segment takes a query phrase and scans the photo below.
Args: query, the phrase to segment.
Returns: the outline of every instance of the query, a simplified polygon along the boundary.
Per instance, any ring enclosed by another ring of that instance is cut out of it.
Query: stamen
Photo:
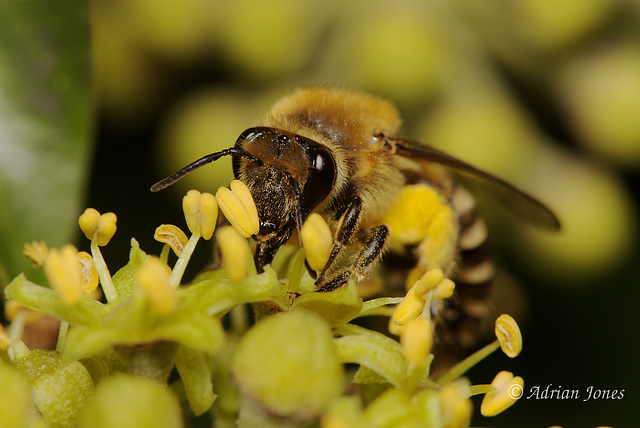
[[[225,216],[243,238],[247,238],[258,233],[259,229],[259,220],[255,204],[248,189],[245,184],[238,180],[233,180],[230,186],[232,190],[221,187],[216,194],[216,199]]]
[[[170,275],[171,271],[169,267],[158,259],[154,257],[149,257],[139,269],[136,276],[137,283],[144,292],[155,310],[161,315],[168,315],[176,309],[178,304],[178,297],[174,289],[170,284]]]
[[[498,339],[501,348],[504,353],[511,358],[515,358],[522,350],[523,344],[523,340],[521,332],[517,323],[509,314],[502,314],[497,319],[495,323],[495,333]]]
[[[78,260],[78,250],[73,246],[68,244],[59,249],[52,249],[46,259],[43,266],[45,274],[52,288],[58,292],[65,304],[73,306],[80,302],[82,295],[82,287],[80,267]]]
[[[501,371],[496,376],[491,383],[495,390],[486,394],[481,404],[481,414],[486,417],[496,416],[514,404],[521,396],[524,389],[524,383],[522,377],[518,376],[514,377],[513,373],[506,371]]]
[[[227,226],[220,229],[217,234],[217,238],[229,278],[234,282],[238,282],[242,280],[247,276],[249,261],[249,251],[248,242],[239,234],[235,228]]]
[[[415,366],[423,366],[426,362],[426,356],[430,353],[433,342],[433,329],[430,320],[423,317],[417,317],[407,324],[400,335],[400,342],[410,362]]]
[[[323,270],[329,259],[333,244],[333,237],[330,229],[323,217],[316,213],[312,213],[303,224],[301,232],[302,245],[305,250],[307,262],[312,269],[317,272]]]
[[[93,292],[97,287],[99,283],[99,277],[93,261],[93,257],[88,253],[83,251],[78,253],[78,261],[80,264],[81,279],[82,289],[85,294],[89,294]]]
[[[38,241],[40,242],[34,240],[30,243],[25,243],[24,248],[22,254],[24,255],[32,261],[34,267],[41,267],[46,259],[48,248],[44,241]]]
[[[188,241],[186,234],[178,227],[170,224],[164,224],[156,228],[154,235],[154,239],[169,246],[178,257],[181,256]]]

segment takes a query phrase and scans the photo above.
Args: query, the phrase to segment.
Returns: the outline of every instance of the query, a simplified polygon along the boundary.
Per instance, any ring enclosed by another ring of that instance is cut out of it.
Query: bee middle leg
[[[334,238],[334,243],[328,260],[325,266],[319,274],[317,279],[316,284],[320,284],[325,283],[326,276],[334,264],[338,259],[339,255],[342,251],[352,240],[357,229],[362,209],[362,200],[356,196],[349,201],[346,210],[342,215]]]
[[[322,278],[315,282],[319,292],[324,292],[331,291],[347,283],[350,278],[361,278],[365,276],[382,254],[389,234],[388,226],[380,225],[374,229],[364,243],[353,264],[343,271],[334,276],[327,281],[321,281]]]

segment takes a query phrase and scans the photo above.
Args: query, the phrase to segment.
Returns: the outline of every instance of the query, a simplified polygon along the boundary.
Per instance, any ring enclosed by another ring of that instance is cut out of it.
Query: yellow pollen
[[[25,243],[24,248],[22,254],[24,255],[32,261],[34,267],[41,267],[46,259],[48,248],[44,241],[33,241],[30,243]]]
[[[444,274],[441,268],[434,268],[426,272],[414,285],[414,292],[416,296],[422,299],[426,299],[426,295],[437,286],[444,278]]]
[[[433,331],[430,320],[421,317],[417,317],[408,323],[400,335],[400,342],[411,363],[416,366],[423,366],[426,362],[426,356],[430,353],[433,342]]]
[[[425,304],[425,300],[418,298],[414,292],[414,288],[412,288],[406,295],[403,301],[399,303],[392,316],[393,321],[397,324],[401,325],[405,325],[421,314]]]
[[[248,188],[240,180],[234,180],[231,184],[232,191],[223,187],[219,188],[216,194],[216,198],[219,206],[225,216],[242,237],[247,238],[258,233],[259,229],[259,220],[256,207]]]
[[[230,184],[230,188],[232,192],[236,195],[238,199],[244,207],[248,215],[252,225],[252,229],[255,230],[255,234],[259,229],[259,219],[256,206],[252,196],[249,189],[243,181],[237,180],[233,180]]]
[[[82,289],[85,294],[89,294],[93,292],[97,287],[99,283],[99,279],[97,271],[94,264],[93,257],[88,253],[83,251],[78,253],[78,261],[80,264],[81,279]]]
[[[190,230],[193,235],[196,231],[200,223],[199,212],[201,193],[198,191],[193,189],[188,191],[186,195],[183,198],[183,210],[188,229]]]
[[[523,340],[521,332],[517,323],[509,314],[502,314],[496,319],[495,326],[495,333],[498,339],[501,348],[504,353],[511,358],[517,357],[522,350],[523,344]]]
[[[470,394],[469,387],[465,380],[460,379],[446,386],[441,392],[441,397],[444,423],[446,427],[467,427],[472,417],[473,409],[473,405],[469,397]]]
[[[445,278],[439,283],[433,291],[432,298],[433,300],[444,299],[451,297],[455,289],[455,284],[450,278]]]
[[[153,308],[161,315],[168,315],[176,309],[178,302],[178,297],[173,287],[170,286],[170,268],[158,259],[154,257],[149,257],[139,269],[136,276],[137,283],[144,292]]]
[[[82,295],[82,282],[81,278],[80,265],[78,261],[78,250],[72,245],[68,244],[59,249],[51,249],[43,266],[45,274],[52,288],[58,292],[65,304],[72,306],[80,302]]]
[[[116,232],[117,228],[116,224],[117,220],[117,216],[113,212],[106,213],[101,215],[98,211],[92,208],[87,208],[79,218],[78,223],[81,229],[87,238],[92,241],[95,237],[98,246],[106,246]]]
[[[215,229],[218,216],[218,205],[215,196],[209,193],[202,193],[200,201],[200,232],[203,239],[208,240],[212,238]]]
[[[486,394],[481,404],[481,414],[486,417],[496,416],[514,404],[521,397],[524,390],[524,383],[522,378],[518,376],[516,378],[511,372],[505,371],[499,372],[491,383],[495,390]]]
[[[249,260],[249,255],[248,242],[238,232],[235,228],[227,226],[220,229],[217,234],[217,242],[219,243],[226,269],[230,279],[235,282],[239,282],[247,276]]]
[[[316,213],[312,213],[302,226],[301,235],[302,244],[305,250],[307,262],[312,269],[316,271],[321,271],[327,263],[332,249],[333,241],[331,230],[322,216]]]
[[[157,227],[154,234],[154,239],[159,242],[167,244],[179,258],[181,256],[185,246],[187,245],[188,239],[184,232],[177,226],[168,224],[164,224]]]
[[[11,340],[5,328],[0,323],[0,350],[2,351],[6,351],[9,347],[10,346]]]
[[[87,239],[92,240],[97,229],[100,218],[100,213],[96,210],[92,208],[87,208],[84,212],[79,218],[78,222],[80,227],[82,231],[85,235]]]

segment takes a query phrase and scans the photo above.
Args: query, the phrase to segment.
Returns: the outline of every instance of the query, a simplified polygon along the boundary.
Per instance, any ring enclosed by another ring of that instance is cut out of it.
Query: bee
[[[410,260],[418,274],[437,267],[456,282],[456,292],[452,298],[460,309],[443,321],[451,331],[470,331],[482,316],[494,270],[487,252],[485,224],[477,214],[473,198],[453,177],[458,174],[486,183],[512,208],[532,224],[558,230],[561,224],[550,209],[537,200],[503,180],[431,147],[399,136],[401,120],[398,110],[389,102],[360,92],[334,87],[299,88],[276,102],[259,124],[244,131],[232,147],[207,155],[152,186],[151,191],[158,191],[172,184],[195,169],[225,156],[231,156],[234,176],[248,186],[256,205],[260,222],[259,232],[254,236],[256,242],[255,261],[258,271],[271,262],[277,250],[301,228],[310,213],[316,212],[323,216],[333,233],[333,243],[328,262],[320,272],[311,272],[318,291],[327,292],[342,286],[352,279],[357,281],[366,277],[381,258],[391,261],[390,265],[399,266],[397,260]]]

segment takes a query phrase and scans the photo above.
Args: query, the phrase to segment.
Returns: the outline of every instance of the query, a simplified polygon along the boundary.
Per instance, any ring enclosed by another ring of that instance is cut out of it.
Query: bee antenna
[[[184,167],[175,173],[163,179],[151,186],[150,190],[153,192],[157,192],[166,188],[172,185],[193,171],[222,157],[227,155],[239,157],[244,157],[257,162],[259,160],[247,152],[241,149],[234,147],[232,147],[227,149],[207,155],[199,159]]]

